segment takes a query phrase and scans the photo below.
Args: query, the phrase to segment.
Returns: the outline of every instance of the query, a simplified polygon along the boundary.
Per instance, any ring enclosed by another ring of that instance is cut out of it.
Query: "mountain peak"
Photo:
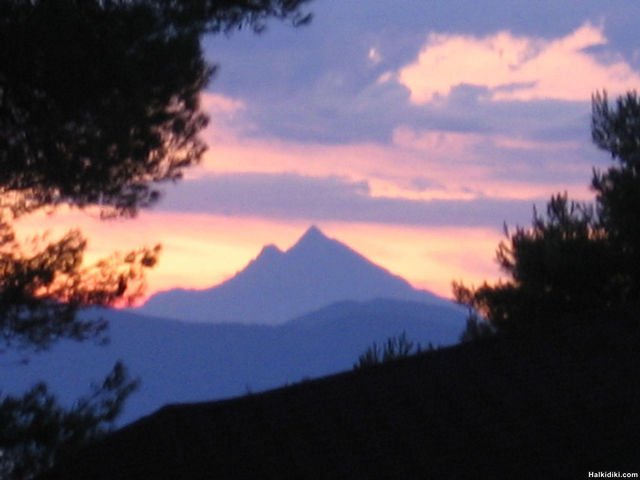
[[[312,224],[307,230],[300,238],[297,243],[313,241],[324,240],[329,240],[320,229],[316,226]]]
[[[257,257],[254,258],[247,266],[244,270],[257,271],[255,270],[266,271],[272,269],[281,261],[285,254],[274,244],[270,244],[264,246]],[[242,273],[240,271],[235,277]]]
[[[260,258],[276,258],[280,257],[283,253],[277,246],[273,244],[268,244],[270,245],[265,245],[258,256]]]
[[[329,238],[316,226],[313,224],[285,254],[291,257],[291,255],[295,256],[312,257],[319,255],[326,255],[328,251],[340,247],[340,249],[348,247],[335,240]]]

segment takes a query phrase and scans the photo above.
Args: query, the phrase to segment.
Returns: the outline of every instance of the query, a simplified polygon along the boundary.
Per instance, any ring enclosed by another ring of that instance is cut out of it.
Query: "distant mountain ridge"
[[[451,302],[426,291],[414,289],[407,281],[370,261],[343,243],[326,237],[317,227],[311,226],[293,247],[283,252],[274,245],[265,246],[257,257],[233,277],[219,285],[205,290],[175,289],[155,294],[135,312],[145,315],[191,321],[215,323],[236,323],[278,325],[296,317],[336,302],[345,300],[366,301],[378,298],[388,298],[423,302],[436,305],[451,305]]]
[[[145,317],[121,310],[91,311],[82,313],[89,318],[101,315],[109,321],[109,345],[97,346],[90,342],[61,341],[50,350],[30,355],[28,364],[23,364],[20,353],[5,354],[0,375],[0,385],[4,394],[21,394],[39,380],[44,380],[64,404],[70,404],[80,396],[86,394],[92,381],[100,381],[118,359],[123,360],[133,376],[141,378],[141,388],[128,401],[119,422],[126,423],[148,414],[168,403],[204,401],[242,395],[249,391],[255,392],[350,369],[364,350],[374,342],[381,344],[385,339],[405,332],[409,340],[421,343],[422,347],[455,344],[464,327],[464,310],[455,306],[443,307],[417,302],[379,299],[368,302],[340,302],[277,326],[230,324],[206,324]]]
[[[420,479],[514,479],[624,477],[620,472],[638,472],[638,426],[640,422],[640,395],[637,315],[620,318],[615,315],[601,323],[574,324],[572,331],[528,337],[497,336],[484,342],[474,342],[370,368],[228,401],[169,406],[63,461],[58,476],[45,477],[50,480],[89,478],[96,480],[181,479],[311,478]]]

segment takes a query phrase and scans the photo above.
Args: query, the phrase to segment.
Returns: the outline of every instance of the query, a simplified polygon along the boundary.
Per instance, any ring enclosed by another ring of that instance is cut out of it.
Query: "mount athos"
[[[133,376],[141,378],[141,388],[129,399],[119,422],[128,423],[167,404],[221,399],[272,388],[307,378],[315,378],[350,369],[363,351],[374,342],[381,344],[388,338],[402,333],[422,345],[444,346],[456,343],[464,327],[465,310],[450,301],[413,288],[404,280],[375,265],[342,243],[328,238],[313,226],[286,253],[269,245],[243,270],[219,286],[204,291],[174,290],[154,295],[147,304],[133,312],[124,310],[86,310],[82,316],[101,316],[109,322],[109,345],[97,346],[91,342],[60,341],[50,349],[23,357],[21,352],[5,355],[0,380],[4,393],[19,394],[43,378],[62,402],[70,404],[88,391],[91,384],[109,371],[117,360],[123,360]]]
[[[416,301],[436,305],[452,305],[448,301],[426,291],[414,289],[408,282],[373,263],[341,242],[328,238],[316,227],[312,225],[293,247],[284,252],[273,245],[265,246],[257,257],[233,277],[219,285],[205,290],[174,289],[153,295],[136,313],[152,316],[210,323],[281,324],[296,317],[339,301],[348,300],[365,301],[381,298]]]

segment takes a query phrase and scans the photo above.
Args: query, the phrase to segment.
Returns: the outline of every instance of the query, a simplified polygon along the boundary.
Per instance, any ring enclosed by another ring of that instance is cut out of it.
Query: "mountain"
[[[169,406],[63,459],[56,468],[58,474],[44,477],[49,480],[96,479],[170,479],[323,478],[514,479],[623,477],[619,472],[638,472],[638,427],[640,423],[639,332],[636,314],[625,319],[607,316],[604,324],[586,321],[566,330],[527,337],[496,337],[484,342],[473,342],[386,364],[228,401]]]
[[[376,298],[390,298],[423,302],[436,305],[448,305],[452,303],[429,292],[414,289],[408,282],[373,263],[341,242],[327,238],[317,227],[312,226],[292,248],[283,252],[273,245],[265,246],[258,256],[232,278],[217,286],[203,290],[174,289],[153,295],[137,312],[146,315],[192,321],[216,323],[234,322],[248,324],[280,324],[292,318],[341,300],[367,301]]]
[[[405,332],[408,339],[424,345],[449,345],[456,342],[464,326],[464,311],[453,307],[428,305],[424,303],[380,299],[368,302],[341,302],[278,326],[229,324],[205,324],[146,317],[123,311],[92,312],[84,315],[102,315],[110,322],[108,346],[97,346],[89,342],[60,341],[49,351],[29,355],[25,365],[19,353],[5,353],[0,371],[0,385],[4,394],[21,394],[37,381],[45,380],[65,404],[88,392],[91,381],[100,381],[118,359],[122,359],[132,375],[141,377],[141,388],[128,400],[120,422],[128,423],[169,403],[205,401],[241,395],[350,369],[360,355],[374,341],[381,343],[387,338]]]

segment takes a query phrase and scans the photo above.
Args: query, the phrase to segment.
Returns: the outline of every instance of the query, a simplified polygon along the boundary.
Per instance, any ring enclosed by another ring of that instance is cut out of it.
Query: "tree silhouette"
[[[640,180],[640,105],[634,92],[620,98],[612,109],[604,92],[593,96],[592,133],[595,144],[610,152],[615,164],[604,173],[594,171],[592,186],[596,193],[595,206],[571,201],[564,193],[553,196],[547,205],[546,215],[540,215],[534,210],[532,226],[527,228],[518,227],[512,233],[505,228],[507,240],[500,243],[497,252],[497,261],[508,278],[493,285],[485,283],[474,290],[454,283],[454,295],[458,301],[471,307],[500,331],[532,332],[557,328],[562,324],[584,322],[599,316],[595,312],[625,309],[638,302],[640,283]]]
[[[606,230],[616,255],[616,269],[617,277],[612,281],[620,302],[637,303],[640,296],[640,99],[635,91],[618,98],[613,107],[609,102],[605,92],[595,94],[592,103],[592,138],[598,147],[610,153],[613,163],[604,173],[595,170],[591,186],[596,193],[596,203],[602,228]]]
[[[21,397],[6,396],[0,400],[0,445],[2,445],[2,461],[0,461],[0,477],[10,479],[30,479],[38,472],[50,467],[60,451],[68,450],[102,434],[119,414],[127,397],[137,388],[138,381],[130,379],[124,367],[119,361],[100,386],[94,385],[90,394],[78,399],[71,408],[62,407],[49,391],[44,383],[37,384]]]
[[[407,339],[405,331],[400,334],[401,335],[389,337],[380,347],[375,341],[358,357],[358,361],[353,366],[354,370],[357,370],[392,361],[397,359],[404,358],[420,353],[422,350],[420,344],[414,344],[414,342]],[[428,349],[433,350],[433,346],[430,344]]]
[[[167,0],[0,0],[0,241],[0,326],[2,348],[43,349],[62,338],[105,340],[105,321],[77,316],[87,306],[106,306],[133,301],[143,291],[145,270],[156,263],[160,246],[117,254],[88,266],[82,261],[87,242],[77,229],[52,242],[44,234],[27,243],[18,241],[12,225],[17,218],[38,211],[53,212],[61,205],[98,212],[104,218],[119,216],[131,217],[159,199],[158,184],[179,179],[186,168],[199,162],[206,147],[199,135],[208,121],[199,104],[199,96],[215,69],[204,61],[200,43],[201,35],[245,28],[262,31],[270,17],[301,25],[311,18],[301,10],[306,0],[241,0],[178,2]],[[53,461],[61,446],[94,436],[109,426],[136,384],[119,363],[99,388],[69,409],[62,408],[42,384],[20,397],[0,398],[0,475],[4,478],[30,478]]]
[[[13,1],[3,0],[0,4],[0,168],[0,193],[11,195],[5,204],[18,211],[63,203],[81,206],[99,205],[105,214],[134,214],[137,208],[151,204],[159,197],[153,182],[179,179],[184,169],[200,160],[205,147],[198,134],[206,123],[206,116],[199,109],[198,96],[213,72],[203,58],[199,40],[202,33],[250,26],[262,30],[267,17],[274,16],[300,24],[310,19],[299,10],[304,0],[242,0],[178,2],[166,0],[100,0]]]

